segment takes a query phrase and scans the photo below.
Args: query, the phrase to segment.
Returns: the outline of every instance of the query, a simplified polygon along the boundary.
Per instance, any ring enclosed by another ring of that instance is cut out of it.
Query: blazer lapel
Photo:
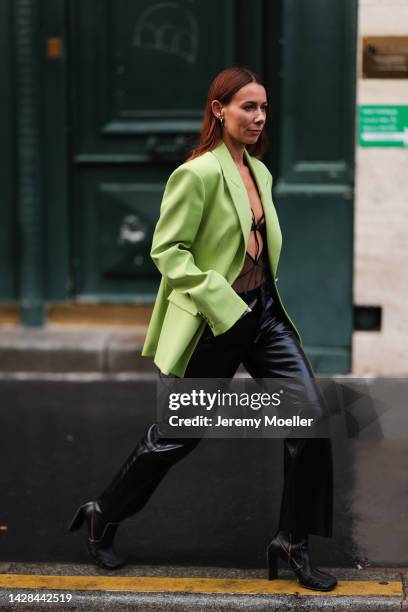
[[[244,239],[245,248],[249,238],[250,229],[252,222],[252,218],[249,200],[247,192],[241,176],[235,163],[225,143],[221,140],[220,144],[210,152],[218,159],[221,166],[223,174],[227,184],[238,215]]]
[[[247,190],[237,167],[225,143],[222,139],[219,144],[211,153],[216,156],[220,164],[239,218],[244,241],[245,249],[248,242],[252,221],[251,208]],[[244,155],[255,179],[260,194],[264,212],[267,233],[268,251],[273,274],[276,272],[276,260],[272,230],[275,225],[276,220],[272,218],[273,212],[269,201],[269,197],[261,177],[248,151],[244,148]]]

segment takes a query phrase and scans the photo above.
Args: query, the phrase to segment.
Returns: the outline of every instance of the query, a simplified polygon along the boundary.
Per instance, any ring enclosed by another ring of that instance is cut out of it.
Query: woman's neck
[[[223,138],[225,144],[230,152],[231,156],[238,167],[238,168],[242,168],[246,167],[244,160],[244,151],[245,147],[242,143],[232,139],[225,134]]]

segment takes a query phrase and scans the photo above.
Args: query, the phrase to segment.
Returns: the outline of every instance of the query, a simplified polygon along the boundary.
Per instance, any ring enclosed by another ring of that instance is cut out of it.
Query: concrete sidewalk
[[[228,611],[243,610],[360,610],[400,610],[408,607],[405,595],[405,588],[408,569],[382,569],[358,570],[326,568],[338,577],[339,584],[331,593],[322,593],[301,588],[289,570],[280,570],[279,579],[274,581],[266,581],[266,571],[202,567],[179,567],[129,566],[118,572],[108,572],[91,565],[2,563],[0,567],[0,609],[17,610],[131,610],[144,611],[181,610],[185,611],[216,610]],[[28,599],[29,594],[37,599],[30,603]],[[46,598],[50,601],[40,601]]]
[[[146,330],[145,326],[111,326],[65,325],[49,324],[42,328],[31,328],[14,325],[1,325],[0,330],[0,371],[5,372],[25,371],[30,372],[98,372],[105,373],[128,372],[154,372],[154,366],[150,358],[140,357]]]
[[[19,372],[52,374],[65,373],[97,373],[103,375],[120,375],[133,374],[141,376],[156,375],[157,369],[151,358],[142,357],[141,353],[147,329],[145,326],[100,326],[85,324],[81,325],[75,324],[67,325],[49,324],[41,328],[31,328],[14,325],[0,325],[0,375]],[[246,372],[241,365],[237,373]]]

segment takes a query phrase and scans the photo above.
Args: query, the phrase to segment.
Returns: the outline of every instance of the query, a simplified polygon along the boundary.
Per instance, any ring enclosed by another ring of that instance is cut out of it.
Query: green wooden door
[[[284,242],[279,282],[289,309],[298,325],[315,369],[322,373],[334,372],[345,373],[351,370],[351,346],[353,326],[353,216],[354,184],[357,0],[296,0],[285,0],[281,5],[280,21],[282,25],[279,48],[279,96],[278,151],[274,195],[284,235]]]
[[[267,83],[272,114],[269,124],[270,150],[264,159],[274,176],[274,199],[282,221],[284,243],[278,281],[287,306],[301,329],[316,371],[349,371],[352,322],[352,237],[354,160],[355,1],[322,0],[269,2],[180,0],[154,3],[147,0],[70,0],[68,7],[69,34],[71,134],[70,143],[71,193],[72,295],[80,301],[152,302],[160,279],[149,257],[152,234],[158,217],[165,180],[196,142],[209,83],[221,69],[234,64],[245,65],[259,72]]]
[[[147,0],[87,1],[73,0],[70,4],[70,60],[72,131],[71,138],[74,290],[77,299],[87,301],[151,301],[157,291],[158,274],[148,254],[165,183],[170,173],[185,157],[194,144],[199,132],[208,85],[218,71],[238,61],[245,62],[245,48],[239,49],[239,31],[249,10],[242,11],[243,2],[209,0],[205,3],[190,1],[152,3]],[[261,2],[253,1],[249,28],[261,23],[260,12]],[[255,45],[248,60],[256,56],[261,61],[261,48]]]

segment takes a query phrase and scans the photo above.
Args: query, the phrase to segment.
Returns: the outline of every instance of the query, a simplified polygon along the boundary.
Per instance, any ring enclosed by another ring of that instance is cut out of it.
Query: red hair
[[[265,86],[258,75],[249,69],[243,67],[235,66],[223,70],[216,76],[210,86],[204,111],[203,120],[198,144],[191,152],[185,162],[214,149],[222,139],[222,129],[220,124],[213,112],[211,106],[212,101],[216,99],[226,106],[238,90],[249,83],[254,82],[259,84]],[[265,129],[264,127],[256,143],[247,145],[246,148],[249,154],[259,158],[265,151],[267,147],[267,138]]]

